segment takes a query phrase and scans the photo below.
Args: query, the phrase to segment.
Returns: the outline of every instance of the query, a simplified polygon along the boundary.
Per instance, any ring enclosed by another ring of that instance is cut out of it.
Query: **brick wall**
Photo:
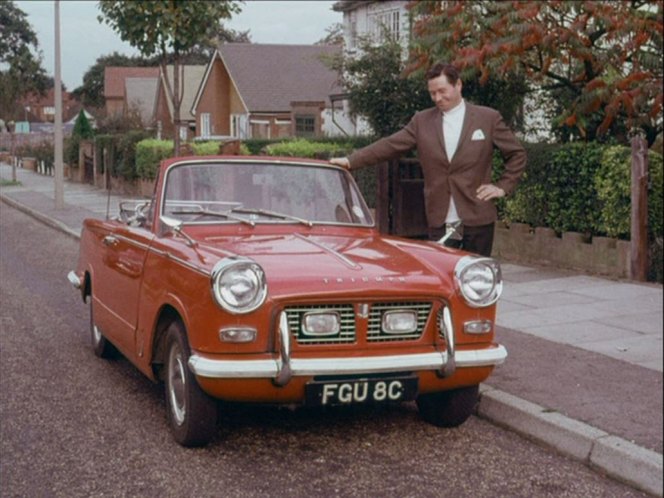
[[[551,228],[538,228],[532,229],[529,225],[514,223],[508,227],[502,224],[497,224],[494,243],[493,256],[500,259],[521,263],[553,266],[563,268],[576,269],[618,278],[629,278],[629,258],[630,242],[606,237],[594,237],[590,241],[582,234],[574,232],[565,232],[560,238]]]

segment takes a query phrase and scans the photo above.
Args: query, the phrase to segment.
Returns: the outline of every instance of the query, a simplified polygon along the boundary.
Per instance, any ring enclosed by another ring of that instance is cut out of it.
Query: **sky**
[[[342,21],[342,13],[332,11],[332,5],[336,2],[322,0],[308,1],[247,0],[242,7],[242,12],[225,23],[227,27],[239,31],[250,30],[251,42],[258,43],[289,44],[313,44],[326,36],[328,28]],[[61,77],[68,91],[73,90],[81,85],[83,75],[96,61],[98,57],[116,52],[127,55],[138,55],[138,51],[125,42],[107,25],[97,22],[98,9],[96,0],[60,0]],[[19,0],[14,3],[27,15],[27,19],[38,38],[43,57],[43,65],[49,75],[54,76],[55,71],[54,38],[54,0]]]

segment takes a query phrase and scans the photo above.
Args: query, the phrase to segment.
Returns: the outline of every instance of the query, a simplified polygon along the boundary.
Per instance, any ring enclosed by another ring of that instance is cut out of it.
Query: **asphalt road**
[[[66,273],[75,266],[79,243],[0,202],[0,496],[4,497],[125,497],[302,497],[309,496],[386,497],[633,497],[645,495],[602,476],[584,466],[475,417],[456,430],[441,430],[420,421],[413,403],[390,408],[332,410],[328,411],[239,405],[224,406],[218,438],[205,449],[183,449],[172,440],[168,430],[162,387],[151,383],[123,358],[107,361],[96,358],[89,347],[87,307],[67,281]]]

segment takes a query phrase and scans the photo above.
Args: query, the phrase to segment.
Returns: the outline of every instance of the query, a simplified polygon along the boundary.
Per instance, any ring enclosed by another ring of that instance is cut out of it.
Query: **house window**
[[[231,114],[231,136],[236,137],[234,138],[244,139],[248,138],[247,121],[247,116],[244,114]]]
[[[51,116],[55,114],[55,107],[51,106],[45,106],[44,105],[43,110],[44,115],[51,115]]]
[[[210,126],[210,113],[202,113],[200,117],[200,131],[201,129],[200,135],[205,138],[210,137],[211,133]]]
[[[295,132],[296,136],[314,136],[316,131],[315,124],[315,115],[295,115]]]
[[[394,40],[400,40],[400,13],[398,9],[394,10],[384,11],[372,13],[369,14],[369,21],[370,31],[375,41],[384,42],[386,37],[389,36]]]

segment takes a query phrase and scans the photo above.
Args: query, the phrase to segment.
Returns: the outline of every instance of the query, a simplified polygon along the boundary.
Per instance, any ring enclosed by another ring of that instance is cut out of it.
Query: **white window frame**
[[[209,138],[211,136],[210,119],[210,113],[201,113],[200,118],[200,128],[201,134],[200,132],[201,137],[205,138]]]

